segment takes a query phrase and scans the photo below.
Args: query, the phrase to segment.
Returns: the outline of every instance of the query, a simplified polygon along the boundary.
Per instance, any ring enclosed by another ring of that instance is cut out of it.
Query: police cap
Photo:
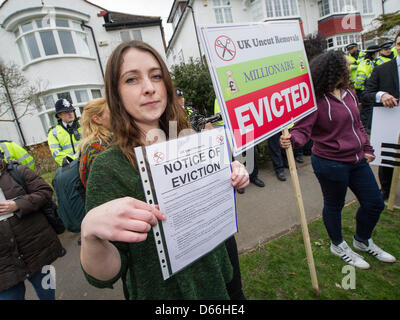
[[[352,43],[346,46],[346,50],[350,50],[355,47],[359,45],[356,43]]]
[[[179,96],[183,96],[184,94],[182,89],[178,88],[176,88],[176,94]]]
[[[56,117],[58,116],[56,115],[62,112],[69,111],[75,111],[75,109],[71,103],[66,99],[60,99],[55,102]]]
[[[388,42],[384,42],[380,47],[380,49],[391,49],[394,43],[393,41],[386,41]]]
[[[380,46],[376,45],[370,45],[372,46],[368,46],[366,50],[366,52],[376,52],[380,50],[381,50]]]

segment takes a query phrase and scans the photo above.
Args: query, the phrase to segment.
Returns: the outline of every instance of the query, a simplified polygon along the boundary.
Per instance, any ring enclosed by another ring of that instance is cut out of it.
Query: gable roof
[[[104,26],[107,31],[113,30],[117,30],[127,28],[137,27],[152,26],[161,26],[162,21],[160,16],[147,16],[128,14],[112,11],[106,10],[106,14],[104,16],[105,22]]]

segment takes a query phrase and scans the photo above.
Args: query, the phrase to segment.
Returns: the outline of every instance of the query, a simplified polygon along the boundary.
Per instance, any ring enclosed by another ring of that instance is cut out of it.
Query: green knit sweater
[[[131,299],[230,299],[225,285],[232,280],[232,268],[227,251],[224,244],[220,246],[168,279],[163,281],[162,274],[153,233],[151,230],[146,240],[138,243],[123,243],[119,242],[113,243],[119,250],[121,257],[122,267],[119,275],[109,281],[99,281],[84,272],[87,279],[92,285],[102,288],[106,287],[110,288],[121,276],[124,284],[126,298]],[[86,210],[88,211],[93,208],[108,201],[121,197],[130,196],[145,202],[145,196],[140,177],[123,154],[119,147],[115,146],[97,156],[90,173],[86,193]]]

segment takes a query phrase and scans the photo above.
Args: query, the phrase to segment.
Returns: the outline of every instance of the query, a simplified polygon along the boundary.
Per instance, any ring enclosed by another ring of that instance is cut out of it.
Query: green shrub
[[[195,59],[191,58],[189,63],[183,63],[172,67],[171,73],[175,86],[183,90],[185,99],[185,104],[193,107],[200,113],[204,115],[209,116],[214,114],[214,105],[215,95],[214,90],[208,68],[205,64],[202,63],[200,59]]]

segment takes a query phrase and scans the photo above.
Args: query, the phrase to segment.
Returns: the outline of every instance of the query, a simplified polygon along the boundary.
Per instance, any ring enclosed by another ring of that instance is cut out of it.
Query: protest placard
[[[235,156],[245,151],[285,128],[296,121],[316,110],[315,103],[315,97],[301,33],[298,21],[275,21],[262,23],[221,25],[213,26],[199,26],[199,30],[215,91],[225,124],[228,130],[228,135],[232,150]]]
[[[210,26],[199,26],[199,31],[216,95],[227,131],[233,155],[237,156],[273,135],[281,131],[288,135],[288,127],[316,110],[316,100],[301,32],[298,20],[281,20],[261,23],[233,24]],[[292,148],[288,148],[286,151],[300,218],[303,236],[314,293],[319,296],[319,290],[304,207]]]
[[[400,118],[400,107],[398,106],[394,108],[374,107],[371,128],[371,144],[375,152],[375,159],[369,164],[374,165],[392,167],[394,167],[387,208],[393,211],[396,195],[400,172],[400,128],[399,124]]]

